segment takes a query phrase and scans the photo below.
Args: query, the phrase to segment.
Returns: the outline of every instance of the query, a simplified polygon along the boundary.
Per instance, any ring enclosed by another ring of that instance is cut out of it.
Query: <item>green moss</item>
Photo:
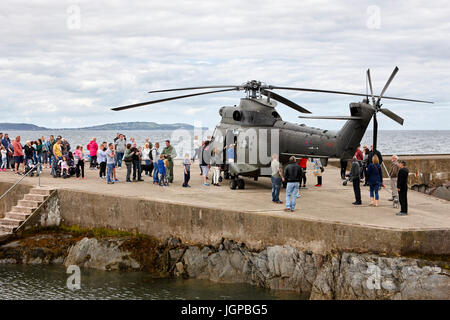
[[[132,232],[116,230],[104,228],[83,228],[76,225],[70,226],[63,225],[56,227],[34,228],[26,230],[22,233],[22,236],[27,236],[37,234],[56,234],[60,233],[69,234],[76,236],[82,236],[99,238],[112,237],[131,237],[140,239],[143,238],[148,238],[148,236],[140,234],[136,232],[132,233]]]

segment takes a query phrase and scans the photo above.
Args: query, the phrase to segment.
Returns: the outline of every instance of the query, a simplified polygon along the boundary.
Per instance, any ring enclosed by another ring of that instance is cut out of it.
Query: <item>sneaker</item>
[[[315,187],[321,187],[321,184],[316,184]]]
[[[127,183],[132,183],[132,181],[130,180],[126,180]]]
[[[285,212],[289,212],[292,210],[289,208],[285,208],[284,210]]]
[[[202,183],[203,186],[210,186],[210,184],[206,183]]]
[[[114,182],[121,182],[117,179],[115,179]]]
[[[355,205],[360,205],[363,203],[359,202],[356,201],[351,204]]]
[[[403,216],[407,215],[407,213],[399,212],[395,214],[398,216]]]
[[[302,195],[298,193],[297,196],[297,198],[300,198],[301,196]]]
[[[279,200],[280,201],[275,201],[275,203],[280,204],[284,203],[283,202]]]
[[[290,209],[290,212],[294,212],[294,209]]]
[[[394,198],[392,197],[387,200],[389,201],[394,201]]]

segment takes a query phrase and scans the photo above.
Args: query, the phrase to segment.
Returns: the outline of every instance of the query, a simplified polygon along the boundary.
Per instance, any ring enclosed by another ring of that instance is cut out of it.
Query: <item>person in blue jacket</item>
[[[370,205],[373,206],[378,207],[379,201],[379,196],[378,192],[381,187],[382,183],[382,173],[379,159],[377,155],[374,155],[372,159],[372,163],[369,164],[367,171],[368,178],[368,182],[370,189]],[[374,199],[375,197],[375,201],[374,203]]]

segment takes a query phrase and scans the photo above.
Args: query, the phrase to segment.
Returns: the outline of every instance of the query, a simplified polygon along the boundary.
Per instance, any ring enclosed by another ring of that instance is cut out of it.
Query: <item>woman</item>
[[[378,207],[379,201],[379,197],[378,190],[380,189],[382,182],[382,173],[381,168],[379,163],[379,159],[377,155],[374,155],[372,159],[372,164],[371,162],[368,166],[367,172],[368,182],[370,189],[370,206],[374,206]],[[374,201],[374,195],[375,197],[375,204]]]
[[[78,145],[73,153],[74,159],[75,159],[76,169],[76,176],[79,181],[80,178],[80,173],[82,179],[85,179],[84,174],[84,160],[83,147],[80,145]]]
[[[38,139],[35,143],[36,161],[38,165],[39,163],[40,171],[42,171],[42,160],[43,148],[43,144],[41,139]]]
[[[151,149],[148,142],[147,143],[146,142],[142,151],[142,159],[144,162],[144,167],[145,175],[147,176],[151,174],[150,169],[151,159],[150,158]]]
[[[90,169],[96,169],[97,163],[97,159],[98,145],[94,136],[87,146],[88,151],[89,149],[90,155],[90,159],[91,157],[90,164]]]
[[[41,162],[44,166],[44,168],[47,168],[48,166],[48,156],[49,158],[48,149],[48,145],[46,142],[44,137],[41,137],[41,139],[39,139],[42,145],[42,153]]]
[[[107,157],[106,159],[107,143],[105,142],[103,142],[98,151],[97,156],[97,160],[99,164],[100,168],[99,172],[99,176],[101,179],[105,179],[106,177],[106,165]]]
[[[322,185],[322,172],[324,171],[322,163],[320,159],[321,158],[315,158],[312,160],[313,164],[313,173],[317,178],[317,184],[314,186],[318,187],[321,187]]]

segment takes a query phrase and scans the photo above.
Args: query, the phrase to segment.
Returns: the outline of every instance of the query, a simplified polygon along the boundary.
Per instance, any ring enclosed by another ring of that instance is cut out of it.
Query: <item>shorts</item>
[[[207,176],[209,172],[210,169],[209,166],[201,166],[202,174],[203,176]]]
[[[14,160],[16,164],[20,164],[23,163],[24,159],[23,155],[21,156],[14,156]]]

